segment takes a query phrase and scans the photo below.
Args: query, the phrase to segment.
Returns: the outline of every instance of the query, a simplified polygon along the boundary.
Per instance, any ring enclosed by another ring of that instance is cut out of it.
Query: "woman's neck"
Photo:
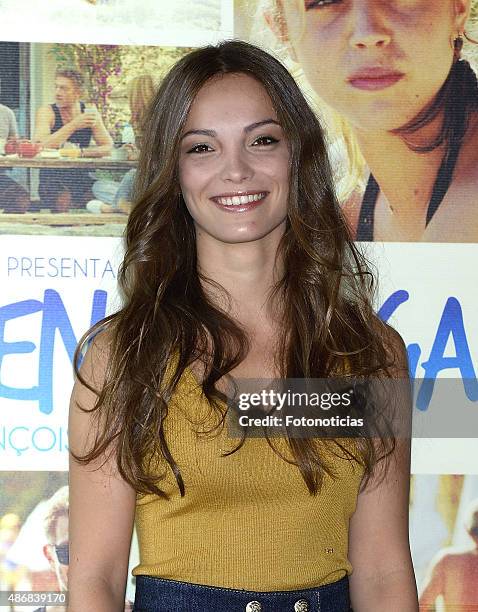
[[[421,213],[426,212],[438,171],[444,155],[444,147],[441,146],[428,153],[419,153],[412,150],[404,141],[402,136],[382,131],[373,131],[354,130],[359,146],[370,170],[379,185],[381,193],[396,216],[406,218],[412,213]],[[422,133],[422,143],[429,141]]]
[[[242,243],[223,243],[199,231],[197,241],[198,269],[201,274],[217,283],[225,289],[230,298],[230,303],[224,299],[224,295],[211,284],[204,281],[203,286],[210,299],[247,328],[255,328],[260,323],[274,319],[273,308],[269,299],[271,289],[279,280],[283,272],[282,265],[275,266],[275,258],[282,231],[275,231],[260,240]]]

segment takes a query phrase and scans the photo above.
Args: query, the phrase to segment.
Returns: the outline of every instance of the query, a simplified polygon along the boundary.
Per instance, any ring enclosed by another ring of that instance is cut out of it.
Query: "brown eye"
[[[201,153],[208,152],[207,149],[210,149],[209,145],[202,143],[204,144],[200,144],[196,145],[186,152],[189,154],[190,153]]]
[[[262,136],[257,138],[254,142],[252,146],[253,146],[260,141],[262,141],[261,144],[266,146],[279,142],[278,140],[270,136]],[[265,142],[265,141],[269,141],[270,142]]]

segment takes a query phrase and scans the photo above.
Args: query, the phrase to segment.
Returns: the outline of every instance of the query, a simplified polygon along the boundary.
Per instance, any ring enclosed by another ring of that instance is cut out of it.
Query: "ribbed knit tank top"
[[[347,556],[349,518],[355,509],[363,468],[351,461],[330,456],[336,479],[325,474],[322,489],[316,496],[310,495],[298,468],[281,459],[269,446],[266,439],[249,437],[238,451],[224,458],[220,453],[236,447],[239,439],[229,438],[226,427],[218,436],[198,436],[191,421],[199,422],[210,414],[210,408],[192,372],[186,369],[170,401],[165,425],[166,441],[184,479],[186,496],[181,497],[173,474],[162,458],[157,458],[157,469],[167,474],[158,486],[169,495],[169,500],[150,494],[137,494],[135,522],[138,538],[140,562],[132,571],[132,575],[146,575],[213,586],[258,591],[292,590],[319,586],[333,582],[352,572]],[[290,457],[285,441],[275,437],[274,442],[282,453]]]

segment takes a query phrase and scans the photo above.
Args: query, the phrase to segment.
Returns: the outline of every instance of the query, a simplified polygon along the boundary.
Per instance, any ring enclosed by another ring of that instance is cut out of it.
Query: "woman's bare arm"
[[[124,607],[129,555],[134,519],[136,496],[135,490],[119,476],[113,454],[101,469],[101,460],[85,466],[81,465],[70,456],[69,481],[70,485],[69,538],[70,543],[69,588],[69,612],[122,612]],[[90,414],[82,412],[78,407],[91,408],[94,404],[96,396],[77,381],[71,399],[69,417],[69,447],[77,454],[83,454],[89,446],[94,425]],[[95,389],[101,384],[106,366],[107,352],[100,334],[87,352],[81,368],[82,375]]]
[[[367,487],[358,496],[356,512],[351,516],[349,534],[349,558],[354,570],[350,577],[351,602],[354,612],[419,612],[416,585],[409,545],[408,526],[410,470],[410,440],[405,438],[402,431],[396,442],[396,449],[390,459],[391,463],[384,479],[380,477],[380,471],[372,479]],[[395,377],[405,379],[408,374],[406,349],[402,339],[397,332],[391,332],[399,359]],[[402,405],[404,409],[411,411],[411,406]]]

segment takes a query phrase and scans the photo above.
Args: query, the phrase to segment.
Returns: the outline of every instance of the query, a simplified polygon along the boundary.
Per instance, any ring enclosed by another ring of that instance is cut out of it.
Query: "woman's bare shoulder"
[[[104,381],[107,367],[110,362],[112,353],[114,349],[114,332],[109,328],[104,328],[90,339],[87,343],[82,352],[81,363],[79,370],[80,376],[76,378],[81,382],[85,381],[94,386],[102,386]]]
[[[77,443],[84,449],[89,443],[92,435],[103,415],[97,409],[97,402],[107,379],[107,372],[113,345],[112,334],[108,331],[101,331],[90,340],[87,347],[83,353],[79,367],[75,374],[75,379],[70,399],[69,418],[70,443],[73,447]]]

